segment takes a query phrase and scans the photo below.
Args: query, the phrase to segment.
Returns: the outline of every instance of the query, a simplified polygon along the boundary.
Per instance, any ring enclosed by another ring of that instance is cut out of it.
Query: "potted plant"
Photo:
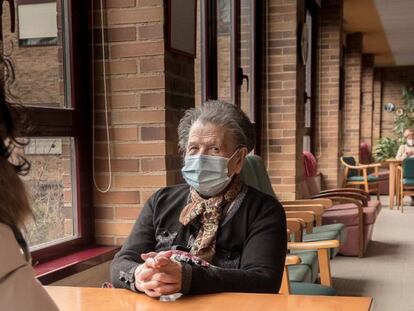
[[[387,137],[385,138],[380,138],[378,142],[374,149],[373,155],[376,162],[382,162],[388,159],[393,158],[396,156],[398,149],[400,144],[398,139],[396,139]]]

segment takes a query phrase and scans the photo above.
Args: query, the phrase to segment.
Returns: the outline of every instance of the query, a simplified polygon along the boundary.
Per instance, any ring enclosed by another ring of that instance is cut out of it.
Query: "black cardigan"
[[[216,253],[212,263],[209,267],[183,264],[183,287],[181,291],[186,294],[199,294],[219,292],[240,292],[277,293],[280,287],[287,248],[286,220],[284,211],[280,203],[276,199],[253,188],[246,186],[244,198],[231,218],[223,222],[218,231],[216,243]],[[175,248],[188,249],[198,231],[197,223],[184,226],[178,220],[182,208],[187,204],[189,197],[189,186],[184,184],[165,188],[158,191],[147,201],[128,238],[113,260],[111,267],[111,280],[115,287],[129,288],[134,290],[134,283],[133,272],[137,266],[143,262],[140,258],[139,254],[154,251],[160,251]]]

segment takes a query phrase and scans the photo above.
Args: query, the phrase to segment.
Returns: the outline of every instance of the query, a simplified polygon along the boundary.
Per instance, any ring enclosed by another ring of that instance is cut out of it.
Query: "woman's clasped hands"
[[[168,295],[180,292],[182,284],[182,264],[172,259],[173,251],[165,251],[163,252],[151,252],[140,255],[144,261],[144,263],[138,266],[135,271],[135,285],[136,289],[151,297],[159,297],[163,295]]]

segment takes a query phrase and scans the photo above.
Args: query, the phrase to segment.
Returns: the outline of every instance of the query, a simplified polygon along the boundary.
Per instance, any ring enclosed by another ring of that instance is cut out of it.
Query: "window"
[[[302,30],[308,33],[303,35],[308,38],[307,44],[308,46],[307,50],[305,70],[305,107],[305,134],[303,138],[303,151],[311,151],[311,141],[312,119],[312,58],[312,31],[313,21],[311,12],[308,10],[306,10],[306,16],[305,23],[306,27]]]
[[[24,150],[25,157],[31,162],[32,168],[29,174],[23,177],[28,190],[31,194],[31,202],[34,213],[36,217],[36,221],[32,221],[27,227],[26,238],[32,250],[41,249],[48,246],[71,240],[79,236],[77,224],[76,196],[77,192],[76,181],[76,156],[74,152],[75,143],[72,137],[51,137],[47,138],[32,138]]]
[[[263,4],[259,1],[249,0],[207,0],[201,2],[201,25],[200,29],[201,35],[201,97],[202,101],[218,99],[232,103],[241,107],[259,130],[259,112],[260,92],[259,65],[261,64],[262,46],[260,42],[260,24]],[[260,150],[260,146],[256,146],[256,150]],[[261,131],[257,130],[257,136]],[[261,139],[257,139],[258,144]]]
[[[23,179],[31,195],[32,205],[35,215],[35,220],[27,225],[26,235],[34,261],[42,262],[73,251],[93,242],[93,230],[90,216],[92,207],[91,158],[91,119],[88,96],[88,51],[88,8],[87,1],[55,0],[18,0],[16,9],[18,21],[15,33],[10,32],[12,19],[8,5],[4,2],[2,23],[5,66],[5,82],[6,96],[9,102],[22,104],[29,124],[24,130],[23,136],[29,139],[30,143],[18,152],[22,152],[32,164],[32,170]]]
[[[315,86],[316,60],[317,60],[316,49],[317,43],[315,39],[317,36],[317,17],[319,13],[319,4],[314,0],[308,0],[305,2],[306,6],[306,11],[304,31],[306,31],[302,36],[302,40],[306,37],[306,43],[307,47],[303,50],[306,55],[301,55],[306,59],[305,66],[305,121],[304,119],[305,126],[303,140],[303,150],[312,152],[314,147],[313,142],[314,132],[315,128],[313,122],[315,118],[314,90]]]

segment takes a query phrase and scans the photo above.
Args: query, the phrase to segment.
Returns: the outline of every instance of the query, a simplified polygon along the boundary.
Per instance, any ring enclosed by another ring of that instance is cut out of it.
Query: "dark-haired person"
[[[244,184],[240,178],[240,174],[246,155],[254,148],[255,142],[254,128],[246,115],[236,106],[216,101],[203,103],[200,108],[187,110],[179,125],[178,131],[180,148],[184,156],[184,163],[182,173],[186,183],[161,189],[154,194],[146,203],[127,240],[112,262],[111,271],[111,279],[116,287],[128,288],[134,291],[143,292],[152,297],[179,293],[186,294],[203,294],[217,292],[240,292],[277,293],[280,288],[287,246],[285,211],[276,199]]]
[[[0,310],[39,310],[46,311],[58,309],[41,284],[36,280],[35,273],[31,265],[30,253],[21,231],[26,221],[32,214],[27,194],[23,183],[18,174],[27,173],[29,166],[24,158],[20,157],[11,160],[11,153],[14,147],[20,145],[15,136],[15,125],[9,105],[5,102],[2,90],[0,96]]]

